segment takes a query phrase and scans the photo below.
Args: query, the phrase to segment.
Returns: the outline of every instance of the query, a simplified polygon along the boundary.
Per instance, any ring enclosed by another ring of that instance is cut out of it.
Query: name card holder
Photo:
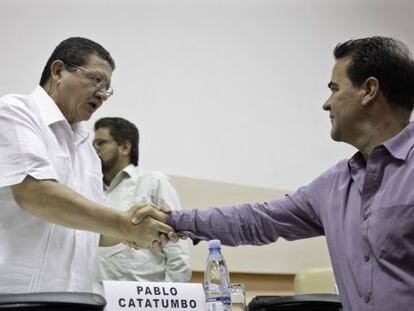
[[[202,284],[196,283],[176,283],[154,282],[118,281],[104,281],[103,283],[106,301],[107,301],[106,311],[150,310],[165,311],[169,311],[173,310],[178,311],[207,311],[206,307],[205,296]]]

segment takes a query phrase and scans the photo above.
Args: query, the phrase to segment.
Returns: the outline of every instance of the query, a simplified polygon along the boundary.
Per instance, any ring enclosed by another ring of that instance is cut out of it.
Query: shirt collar
[[[406,127],[394,136],[389,139],[382,144],[392,157],[404,161],[407,159],[410,151],[414,145],[414,122],[410,122]],[[360,152],[355,153],[348,162],[351,167],[360,167],[362,162],[366,162]]]
[[[64,116],[60,110],[57,105],[53,100],[39,84],[31,94],[31,95],[41,114],[43,119],[46,121],[47,125],[50,125],[57,122],[66,120]]]
[[[391,138],[384,143],[385,148],[389,151],[392,156],[396,158],[404,161],[407,159],[410,152],[414,145],[414,122],[410,122],[405,128],[396,135]]]
[[[84,142],[88,139],[90,134],[84,122],[78,122],[80,123],[76,123],[71,127],[73,131],[76,135],[77,136],[75,139],[76,144],[80,144]]]
[[[46,123],[49,126],[55,123],[63,122],[69,127],[70,127],[75,134],[75,144],[79,144],[85,142],[89,137],[89,133],[86,127],[82,122],[76,123],[71,126],[66,119],[57,105],[54,101],[39,84],[30,95],[34,100],[35,103],[38,108],[43,119]]]
[[[104,184],[104,189],[107,193],[107,191],[111,191],[119,185],[124,179],[129,178],[136,176],[137,173],[136,166],[132,164],[129,164],[129,165],[119,172],[117,174],[109,185]]]

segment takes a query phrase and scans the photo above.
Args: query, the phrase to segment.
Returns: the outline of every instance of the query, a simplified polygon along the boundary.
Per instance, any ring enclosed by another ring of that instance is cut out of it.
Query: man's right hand
[[[133,224],[138,224],[143,221],[146,217],[151,217],[161,222],[166,223],[167,217],[167,215],[172,211],[167,207],[169,206],[164,206],[157,208],[154,204],[150,203],[141,203],[132,207],[130,210],[134,210],[134,214],[131,220]]]
[[[136,244],[140,248],[149,248],[156,247],[161,244],[160,234],[167,234],[174,231],[171,227],[165,224],[167,218],[167,214],[161,210],[158,210],[153,204],[147,203],[141,203],[134,206],[124,213],[123,220],[124,227],[120,229],[123,233],[125,241],[132,242]]]

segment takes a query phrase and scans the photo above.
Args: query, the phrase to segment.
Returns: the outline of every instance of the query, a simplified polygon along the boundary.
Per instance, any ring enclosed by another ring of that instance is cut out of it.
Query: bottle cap
[[[219,248],[220,250],[221,246],[221,241],[217,239],[213,239],[215,240],[210,240],[208,241],[209,249],[214,248]]]

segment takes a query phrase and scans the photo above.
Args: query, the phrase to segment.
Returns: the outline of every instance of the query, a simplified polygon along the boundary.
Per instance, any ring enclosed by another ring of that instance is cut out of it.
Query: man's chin
[[[341,142],[341,141],[338,137],[334,136],[331,135],[332,140],[336,142]]]
[[[331,136],[332,140],[337,141],[335,142],[340,142],[343,140],[340,137],[339,133],[338,133],[332,129],[331,132]]]

